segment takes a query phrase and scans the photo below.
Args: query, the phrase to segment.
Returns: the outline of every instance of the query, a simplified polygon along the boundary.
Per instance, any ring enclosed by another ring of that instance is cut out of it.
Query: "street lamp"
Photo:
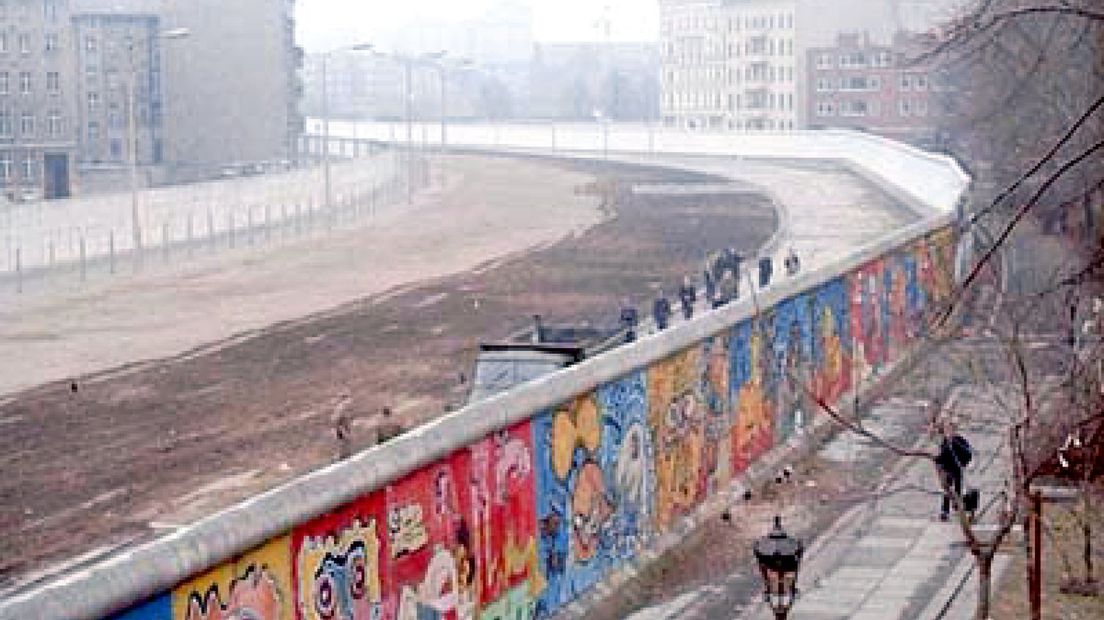
[[[130,184],[132,203],[132,234],[135,253],[139,257],[142,247],[141,223],[139,214],[137,157],[138,145],[138,137],[136,115],[136,101],[137,69],[134,56],[134,42],[132,38],[127,43],[127,48],[129,59],[129,81],[127,85],[128,125],[129,160]],[[159,32],[156,36],[158,39],[169,40],[184,39],[191,35],[189,28],[177,28]]]
[[[328,60],[330,55],[340,52],[371,51],[375,45],[369,43],[363,43],[335,49],[322,54],[322,103],[323,125],[323,155],[325,207],[328,212],[332,207],[332,194],[330,148],[330,133],[328,103]]]
[[[413,143],[413,71],[415,65],[429,65],[439,70],[441,74],[442,97],[441,102],[442,150],[446,139],[445,117],[446,113],[445,108],[446,103],[445,92],[445,69],[441,60],[447,55],[447,51],[441,51],[423,54],[416,56],[400,53],[391,53],[375,52],[375,57],[389,59],[403,65],[404,77],[407,171],[407,200],[408,204],[412,203],[414,178]]]
[[[754,551],[764,582],[764,598],[771,608],[777,620],[785,620],[797,596],[797,576],[804,549],[803,543],[798,539],[792,538],[783,530],[780,516],[775,516],[773,528],[768,535],[756,541]]]
[[[593,117],[596,122],[600,124],[602,131],[602,146],[603,160],[608,159],[608,148],[609,126],[608,119],[604,113],[600,110],[596,109],[593,113]]]

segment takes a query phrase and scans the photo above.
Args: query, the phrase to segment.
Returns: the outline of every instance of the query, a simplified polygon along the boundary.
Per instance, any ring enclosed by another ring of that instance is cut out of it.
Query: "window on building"
[[[906,74],[902,74],[900,81],[900,89],[904,91],[910,90],[912,86],[912,79],[910,75]]]
[[[29,34],[26,33],[18,35],[18,42],[20,53],[24,55],[29,55],[31,52],[31,38]]]
[[[45,35],[44,42],[44,48],[46,52],[53,52],[57,50],[59,45],[58,36],[56,33],[49,33]]]
[[[122,161],[122,144],[121,140],[117,138],[110,139],[110,156],[112,160],[117,161]]]
[[[23,179],[35,179],[36,177],[37,159],[32,155],[26,155],[23,159]]]
[[[32,88],[32,80],[30,72],[20,72],[20,90],[21,94],[27,95],[31,94]]]
[[[900,100],[898,107],[899,116],[906,117],[911,115],[911,109],[910,102],[906,100]]]
[[[11,179],[13,175],[13,161],[10,153],[5,152],[5,153],[0,154],[0,178],[6,181]]]
[[[4,71],[5,72],[0,72],[0,95],[6,95],[9,93],[10,85],[10,80],[8,72]]]
[[[35,116],[33,112],[27,111],[22,112],[20,126],[22,135],[27,136],[32,136],[35,132]]]
[[[926,116],[928,111],[927,102],[924,100],[917,100],[913,106],[913,110],[916,116]]]
[[[85,47],[85,51],[93,53],[97,51],[98,46],[98,42],[96,36],[91,34],[87,34],[84,39]]]
[[[828,92],[833,90],[832,82],[832,78],[826,78],[822,77],[817,79],[816,90],[819,92]]]
[[[87,135],[89,141],[94,141],[99,139],[100,133],[100,127],[98,121],[89,121],[87,125]]]
[[[8,110],[0,110],[0,136],[11,137],[13,132],[12,119],[12,113]]]
[[[816,112],[817,116],[821,117],[825,117],[834,115],[834,106],[831,102],[825,101],[817,101]]]
[[[865,101],[859,100],[842,102],[840,106],[840,116],[866,116],[868,113],[868,107]]]
[[[54,137],[60,136],[63,132],[62,118],[60,112],[56,110],[53,110],[48,113],[47,120],[47,132],[49,136]]]
[[[98,93],[94,92],[89,92],[87,95],[87,104],[89,112],[93,112],[97,110],[99,106],[99,98]]]
[[[922,75],[918,75],[914,77],[914,86],[915,90],[919,91],[923,91],[927,89],[927,81],[926,76]]]
[[[0,33],[0,53],[7,53],[9,50],[9,38],[7,33]]]
[[[46,73],[46,88],[49,93],[58,93],[60,89],[60,77],[58,72],[55,71],[51,71]]]

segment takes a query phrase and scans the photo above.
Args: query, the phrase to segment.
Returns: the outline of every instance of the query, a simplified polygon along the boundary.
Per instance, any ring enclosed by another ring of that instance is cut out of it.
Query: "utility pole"
[[[323,123],[323,144],[324,192],[325,207],[328,212],[332,207],[332,199],[330,149],[330,123],[328,107],[328,60],[329,54],[322,54],[322,101]]]

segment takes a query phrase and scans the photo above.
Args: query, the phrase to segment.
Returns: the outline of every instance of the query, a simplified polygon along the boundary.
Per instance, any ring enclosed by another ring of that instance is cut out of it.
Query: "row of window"
[[[46,135],[53,137],[58,137],[64,134],[64,122],[60,111],[52,110],[46,115]],[[33,136],[36,132],[36,116],[34,112],[24,111],[19,116],[19,133],[23,136]],[[13,112],[9,110],[0,110],[0,137],[9,138],[15,136],[14,117]]]
[[[871,76],[860,75],[843,77],[837,79],[833,77],[818,77],[816,81],[816,91],[821,92],[829,92],[837,90],[844,91],[876,91],[881,89],[882,85],[881,78],[875,75]],[[899,86],[901,91],[925,91],[928,87],[928,78],[923,75],[915,75],[905,74],[900,76]]]
[[[18,93],[25,95],[29,95],[33,93],[33,76],[31,72],[25,71],[18,74]],[[60,76],[58,72],[51,71],[46,73],[46,90],[50,93],[56,93],[60,92]],[[11,94],[12,82],[10,73],[5,71],[0,73],[0,95],[6,95]]]
[[[663,29],[668,32],[674,29],[681,30],[715,30],[720,29],[735,32],[744,29],[748,30],[781,29],[792,29],[794,25],[794,15],[790,13],[778,13],[727,17],[720,17],[700,15],[693,15],[676,18],[668,18],[663,21]]]
[[[879,101],[850,100],[837,103],[832,101],[818,101],[816,105],[816,116],[820,117],[841,116],[877,116],[881,114],[881,107]],[[919,117],[928,116],[928,103],[923,100],[912,101],[906,100],[899,100],[896,113],[901,117],[915,116]]]
[[[742,71],[737,67],[716,67],[708,69],[684,69],[678,70],[670,69],[665,73],[667,85],[708,81],[712,83],[725,82],[730,86],[738,84],[742,81],[752,82],[789,83],[794,82],[794,68],[756,63],[744,67]]]
[[[20,161],[22,168],[21,178],[25,180],[32,180],[37,177],[38,161],[34,155],[24,155]],[[0,153],[0,180],[9,181],[13,179],[14,173],[14,160],[10,153]]]
[[[794,93],[771,93],[763,91],[750,91],[742,95],[738,93],[727,95],[727,109],[734,111],[742,109],[785,112],[794,110]],[[665,98],[665,108],[672,110],[720,109],[724,106],[725,98],[720,92],[696,92],[690,93],[667,94]]]
[[[841,54],[838,55],[838,64],[839,68],[883,68],[893,66],[893,55],[888,49],[876,52],[864,52],[860,51]],[[817,56],[816,68],[823,69],[834,68],[837,56],[829,53],[822,53]]]
[[[43,18],[50,23],[55,23],[59,21],[59,15],[63,14],[59,9],[60,4],[67,2],[67,0],[41,0],[41,4],[43,13]],[[6,19],[11,15],[10,6],[13,2],[10,0],[0,0],[0,19]],[[32,3],[18,0],[14,0],[14,3],[20,10],[19,18],[29,18],[26,14]]]
[[[17,50],[21,55],[30,55],[33,51],[33,46],[31,34],[26,33],[21,33],[15,36],[15,47],[13,51],[12,38],[9,32],[0,32],[0,54],[5,54]],[[59,35],[56,33],[48,33],[44,35],[43,48],[46,53],[57,51],[60,45],[59,40]]]
[[[700,64],[721,59],[720,55],[725,54],[724,58],[730,59],[745,56],[794,56],[794,40],[790,38],[782,38],[754,37],[742,43],[729,41],[719,45],[693,46],[684,45],[680,47],[673,42],[668,42],[665,46],[665,59],[669,62],[677,62],[681,64]]]

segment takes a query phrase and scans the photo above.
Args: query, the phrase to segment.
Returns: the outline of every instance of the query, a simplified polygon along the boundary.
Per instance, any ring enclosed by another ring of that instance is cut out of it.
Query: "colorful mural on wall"
[[[651,435],[647,420],[647,395],[643,373],[637,372],[533,420],[541,563],[548,582],[538,607],[538,616],[548,615],[596,583],[610,569],[635,556],[650,535],[655,491]]]
[[[897,361],[926,329],[934,307],[948,298],[952,289],[953,234],[941,231],[782,302],[702,342],[483,439],[294,530],[115,618],[128,620],[526,620],[548,616],[596,584],[612,570],[637,556],[654,535],[665,532],[769,450],[794,436],[820,412],[815,401],[835,402],[856,384]]]

